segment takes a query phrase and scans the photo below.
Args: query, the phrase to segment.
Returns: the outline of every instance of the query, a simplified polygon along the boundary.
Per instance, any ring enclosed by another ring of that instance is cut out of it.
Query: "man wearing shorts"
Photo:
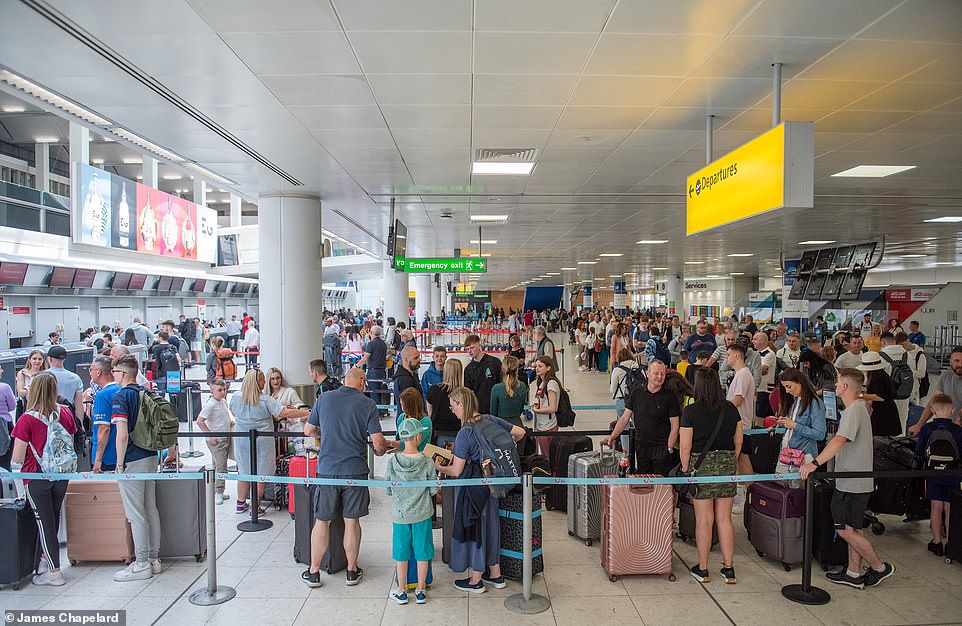
[[[305,437],[320,437],[321,441],[316,472],[319,478],[366,480],[368,476],[366,448],[369,436],[378,457],[394,449],[397,442],[387,442],[381,431],[376,403],[363,393],[366,381],[364,372],[356,367],[348,371],[341,387],[321,394],[315,402],[304,430]],[[346,585],[357,585],[364,573],[357,563],[361,538],[360,518],[368,515],[370,498],[368,486],[315,485],[310,492],[315,521],[311,535],[311,564],[301,577],[310,588],[321,586],[319,573],[321,560],[328,550],[330,523],[341,514],[345,521],[344,547],[347,558]]]
[[[881,561],[864,532],[865,516],[870,496],[874,488],[874,479],[869,478],[838,478],[831,503],[831,511],[835,529],[848,545],[848,569],[825,574],[829,581],[860,589],[876,585],[893,574],[896,568],[889,563]],[[871,419],[863,396],[864,374],[859,370],[852,368],[841,368],[835,386],[837,396],[842,399],[847,408],[841,412],[837,433],[813,461],[802,466],[799,470],[804,480],[818,467],[834,457],[836,472],[850,472],[873,471],[873,451]],[[863,573],[861,568],[862,560],[868,563],[869,569]]]

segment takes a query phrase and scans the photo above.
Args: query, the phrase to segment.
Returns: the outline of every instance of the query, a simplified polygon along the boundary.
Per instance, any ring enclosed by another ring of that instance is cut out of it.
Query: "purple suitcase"
[[[747,489],[747,495],[745,523],[749,539],[759,555],[780,561],[786,571],[790,571],[792,563],[800,563],[803,559],[803,544],[805,501],[805,490],[789,488],[777,482],[764,481],[750,484]]]

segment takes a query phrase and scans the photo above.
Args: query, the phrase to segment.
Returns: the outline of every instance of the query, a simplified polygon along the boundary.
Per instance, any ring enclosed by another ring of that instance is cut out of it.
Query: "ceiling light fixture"
[[[235,182],[217,174],[206,168],[196,163],[190,162],[192,163],[185,163],[183,167],[190,169],[211,180],[222,185],[234,185]]]
[[[659,244],[663,244],[668,242],[668,240],[658,240],[652,239],[650,240],[640,240],[635,243],[638,244],[653,244],[651,245]]]
[[[916,168],[916,166],[897,166],[875,165],[860,165],[832,175],[834,177],[880,178]]]
[[[139,157],[128,157],[122,159],[122,163],[128,165],[132,165],[143,164],[143,159]]]
[[[955,223],[962,222],[962,216],[942,216],[944,217],[933,218],[924,220],[925,223]]]
[[[623,256],[623,253],[602,253],[598,255],[600,256],[598,257],[619,257]]]
[[[563,271],[575,271],[578,269],[575,267],[562,267],[558,269],[560,269]]]
[[[182,180],[183,178],[184,177],[178,174],[167,174],[161,176],[161,179],[167,181],[173,181]]]
[[[744,275],[744,272],[730,272],[729,275],[734,276],[739,276]]]
[[[579,260],[578,265],[592,265],[597,264],[597,261],[580,261]]]
[[[916,254],[912,253],[914,254],[904,254],[900,255],[900,258],[907,258],[905,259],[914,258],[924,258],[928,256],[929,255],[923,254]]]
[[[90,161],[95,165],[103,165],[105,161],[104,160],[103,158],[94,158]]]
[[[637,272],[624,272],[624,275],[627,276],[636,276],[637,274]]]
[[[470,215],[470,222],[506,222],[510,217],[506,214],[501,214],[497,215],[493,214],[486,215]]]
[[[108,126],[110,122],[91,111],[57,94],[34,83],[7,70],[0,70],[0,80],[44,102],[96,126]]]
[[[474,239],[469,241],[470,244],[494,245],[498,244],[498,240],[488,240],[480,239],[482,240]]]
[[[533,162],[498,162],[476,161],[472,165],[472,174],[479,175],[530,175],[535,165]]]
[[[59,141],[59,137],[56,136],[45,135],[41,136],[35,136],[33,140],[37,143],[55,143]]]
[[[726,256],[731,257],[750,257],[754,256],[754,253],[733,253]]]
[[[546,275],[549,276],[558,276],[562,274],[559,272],[547,272]]]
[[[6,105],[1,108],[4,113],[21,113],[25,112],[25,107],[17,105]]]
[[[650,268],[654,271],[665,271],[669,269],[666,267],[652,267],[654,268]]]
[[[705,261],[685,261],[684,264],[687,265],[698,265],[705,264]]]
[[[799,242],[799,245],[822,245],[835,243],[835,240],[809,240],[807,241],[803,241]]]

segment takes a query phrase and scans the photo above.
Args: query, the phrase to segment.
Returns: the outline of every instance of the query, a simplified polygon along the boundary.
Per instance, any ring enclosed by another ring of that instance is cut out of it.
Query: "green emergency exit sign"
[[[410,273],[486,273],[488,261],[482,258],[405,258],[395,260],[397,270]]]

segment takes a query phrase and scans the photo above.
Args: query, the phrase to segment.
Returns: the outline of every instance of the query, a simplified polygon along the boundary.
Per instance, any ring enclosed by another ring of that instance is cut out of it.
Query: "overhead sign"
[[[395,268],[399,271],[410,273],[432,273],[436,272],[447,273],[487,273],[488,260],[481,258],[397,258]]]
[[[814,185],[814,124],[810,122],[785,122],[731,152],[689,176],[686,182],[687,214],[687,234],[691,235],[784,207],[799,208],[812,208]]]
[[[936,288],[927,288],[923,289],[917,288],[905,288],[907,289],[886,290],[886,300],[890,302],[901,301],[924,302],[930,300],[940,291]]]

